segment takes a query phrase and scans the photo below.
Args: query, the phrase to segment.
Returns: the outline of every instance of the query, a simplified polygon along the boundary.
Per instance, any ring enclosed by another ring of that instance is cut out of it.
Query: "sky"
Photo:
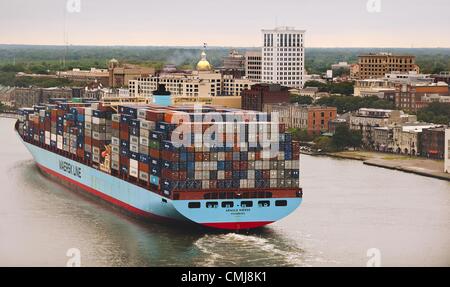
[[[289,26],[306,30],[305,47],[450,47],[450,18],[448,14],[450,7],[450,0],[270,0],[128,0],[124,1],[108,0],[0,0],[0,44],[80,45],[200,46],[205,42],[210,46],[245,47],[257,47],[261,45],[261,29],[269,29],[279,26]]]

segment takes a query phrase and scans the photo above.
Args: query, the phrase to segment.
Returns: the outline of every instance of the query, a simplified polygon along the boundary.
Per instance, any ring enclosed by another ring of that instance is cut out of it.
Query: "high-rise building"
[[[246,78],[252,81],[257,82],[261,82],[261,69],[262,65],[261,60],[261,50],[257,51],[247,51],[245,54],[245,74]]]
[[[278,27],[272,30],[262,30],[263,37],[262,58],[262,73],[261,77],[262,82],[271,83],[277,83],[289,87],[298,88],[302,88],[304,83],[304,37],[305,31],[296,29],[291,27]]]

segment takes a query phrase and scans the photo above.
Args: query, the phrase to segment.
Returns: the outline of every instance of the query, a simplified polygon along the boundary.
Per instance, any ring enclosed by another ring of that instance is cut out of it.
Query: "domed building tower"
[[[199,71],[211,71],[212,69],[212,68],[206,57],[206,51],[205,53],[206,48],[206,44],[204,44],[203,50],[201,54],[201,60],[197,63],[196,70]]]

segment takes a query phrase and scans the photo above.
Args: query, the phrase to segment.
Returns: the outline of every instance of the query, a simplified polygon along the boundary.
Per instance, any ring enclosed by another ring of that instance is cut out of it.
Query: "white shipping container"
[[[220,161],[224,161],[225,159],[225,152],[218,152],[218,160]]]
[[[137,171],[138,167],[138,161],[133,159],[130,159],[129,161],[130,169],[133,168],[135,168]]]
[[[139,144],[139,137],[135,136],[132,136],[131,134],[130,139],[130,143],[133,144]]]
[[[292,160],[291,169],[296,169],[298,170],[300,166],[300,164],[299,160]]]
[[[270,161],[268,160],[263,160],[262,163],[262,169],[266,170],[270,169]]]
[[[141,131],[144,130],[150,130],[151,126],[150,125],[150,121],[144,120],[140,120],[140,127]],[[145,116],[144,117],[145,119]]]
[[[292,161],[290,160],[286,160],[285,163],[285,169],[291,169],[292,163]]]
[[[139,148],[138,144],[130,144],[130,151],[132,152],[139,153]]]
[[[129,175],[133,177],[138,178],[138,169],[136,168],[134,168],[130,166],[129,173]]]
[[[102,125],[106,124],[106,119],[102,118],[94,117],[92,117],[92,123],[98,125]]]
[[[143,137],[148,138],[150,137],[150,133],[149,130],[141,129],[140,132],[140,136]]]
[[[225,179],[225,171],[221,170],[219,172],[218,170],[217,177],[219,179]]]
[[[51,135],[50,131],[45,131],[45,138],[49,138],[50,140]]]
[[[57,149],[63,150],[63,145],[62,140],[60,143],[58,140],[57,145]]]
[[[247,173],[247,178],[250,179],[255,179],[255,170],[248,170]]]
[[[203,177],[202,171],[195,171],[194,174],[195,179],[197,180],[201,180]]]
[[[270,179],[270,186],[271,188],[275,188],[278,187],[278,183],[277,179]]]
[[[85,115],[85,123],[92,123],[92,116],[90,115]]]
[[[195,162],[195,170],[197,171],[201,171],[202,169],[202,162]]]
[[[137,117],[141,119],[145,119],[146,117],[146,110],[148,109],[138,109],[137,113]]]
[[[209,171],[204,171],[206,170],[202,171],[202,179],[205,180],[209,180],[210,178],[210,176]]]
[[[119,138],[115,137],[111,137],[111,144],[114,146],[118,146],[120,145],[120,141]]]
[[[51,140],[50,142],[50,140],[51,139],[46,137],[44,142],[45,142],[46,145],[50,145]]]
[[[92,108],[88,107],[86,108],[85,109],[85,116],[91,116],[92,114]]]
[[[148,137],[143,137],[142,135],[139,139],[139,144],[143,146],[149,146],[149,141]]]
[[[240,182],[240,188],[247,188],[248,187],[247,180],[245,179],[241,179]]]
[[[270,179],[276,179],[277,177],[277,170],[270,170]]]
[[[141,171],[139,171],[139,179],[144,181],[148,182],[149,176],[149,174],[145,172]]]
[[[120,122],[120,114],[112,114],[111,120],[114,122]]]
[[[55,141],[56,143],[57,139],[57,135],[53,133],[51,135],[51,141]]]
[[[120,168],[119,162],[116,162],[112,161],[111,164],[111,169],[115,170],[119,170]]]
[[[111,149],[112,153],[116,153],[119,154],[120,153],[120,149],[119,146],[112,146]]]
[[[93,146],[92,149],[92,153],[98,155],[100,154],[100,148],[96,146]]]
[[[209,189],[209,181],[207,180],[203,180],[202,183],[202,189]]]
[[[247,188],[254,188],[255,186],[255,180],[253,179],[249,179],[247,182]]]
[[[111,160],[114,161],[119,162],[120,158],[119,153],[112,152],[111,155]]]

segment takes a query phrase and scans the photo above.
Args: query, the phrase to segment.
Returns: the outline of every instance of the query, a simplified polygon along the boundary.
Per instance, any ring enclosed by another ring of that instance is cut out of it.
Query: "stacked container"
[[[144,185],[149,189],[169,197],[175,192],[204,191],[224,192],[242,190],[294,189],[299,187],[299,143],[292,140],[291,134],[285,131],[285,125],[271,122],[270,115],[233,109],[216,108],[207,106],[198,111],[190,107],[163,107],[151,105],[139,106],[119,105],[116,113],[111,107],[96,103],[61,103],[56,105],[37,106],[33,109],[20,109],[19,114],[19,131],[26,140],[33,141],[66,154],[95,168],[99,168],[100,164],[105,164],[106,150],[110,151],[109,167],[113,175]],[[264,149],[263,142],[278,145],[274,152]],[[191,145],[179,145],[174,139],[191,142]],[[233,117],[237,112],[240,117],[237,123]]]

